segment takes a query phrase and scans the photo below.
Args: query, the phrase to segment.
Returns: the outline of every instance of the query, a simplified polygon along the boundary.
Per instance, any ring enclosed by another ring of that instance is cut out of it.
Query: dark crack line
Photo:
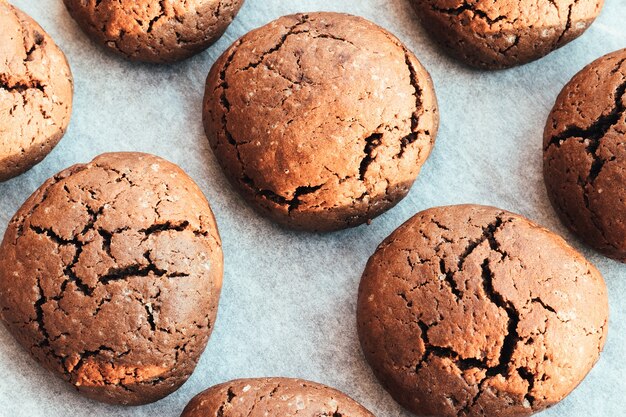
[[[452,360],[459,369],[464,370],[477,368],[482,369],[488,369],[486,362],[473,358],[463,358],[455,351],[451,348],[432,345],[429,340],[428,335],[429,326],[420,319],[417,323],[421,331],[422,339],[425,347],[425,351],[420,362],[416,365],[415,372],[418,373],[430,356],[435,356]]]
[[[106,285],[113,281],[123,280],[134,277],[145,277],[151,275],[159,277],[175,278],[178,277],[188,277],[190,274],[177,272],[173,273],[169,273],[165,270],[160,269],[151,262],[148,266],[138,265],[133,265],[122,268],[112,268],[105,274],[98,279],[99,282]],[[94,290],[90,289],[90,294]]]
[[[147,33],[149,34],[153,31],[153,27],[156,22],[162,18],[165,14],[165,0],[161,0],[159,3],[160,10],[159,14],[152,19],[150,21],[148,26]]]
[[[616,64],[614,68],[611,72],[611,74],[615,74],[619,71],[620,71],[622,65],[626,62],[626,58],[623,58]]]
[[[500,252],[503,257],[506,255],[500,251],[499,246],[494,236],[496,231],[504,224],[501,214],[497,216],[496,220],[485,227],[483,227],[483,233],[479,238],[473,241],[470,241],[458,260],[457,269],[460,272],[463,268],[465,261],[473,252],[477,247],[485,241],[488,241],[491,249]]]
[[[363,181],[370,165],[374,159],[372,155],[375,149],[382,144],[383,133],[374,133],[365,138],[365,142],[364,153],[365,155],[360,164],[359,171],[359,180]]]
[[[393,43],[403,50],[405,57],[405,63],[409,71],[410,83],[414,90],[415,103],[415,110],[411,117],[411,132],[404,136],[400,140],[400,148],[394,159],[402,158],[407,147],[419,139],[420,134],[430,135],[430,131],[419,130],[419,113],[423,108],[422,98],[423,92],[420,86],[416,70],[411,61],[410,55],[410,51],[393,37],[387,34],[386,37]]]
[[[290,27],[286,33],[282,35],[278,43],[267,51],[263,52],[257,61],[250,63],[245,67],[239,70],[243,72],[256,67],[263,63],[266,57],[279,50],[280,50],[285,43],[287,39],[291,36],[303,33],[308,33],[308,31],[296,31],[297,28],[308,22],[310,16],[306,15],[302,15],[297,23]]]
[[[225,416],[224,411],[227,405],[230,405],[236,396],[233,391],[232,388],[229,387],[227,391],[227,397],[225,402],[221,404],[216,414],[216,417],[223,417]]]
[[[506,312],[508,316],[508,332],[504,339],[503,344],[500,350],[500,356],[497,367],[490,367],[487,371],[487,376],[494,376],[499,374],[506,377],[509,373],[509,369],[511,360],[519,339],[517,329],[520,319],[519,314],[512,303],[505,300],[503,296],[496,291],[493,286],[493,273],[490,267],[490,261],[486,258],[481,267],[482,271],[483,287],[486,295],[490,300],[495,305]]]
[[[295,30],[309,21],[309,15],[302,15],[298,22],[289,29],[287,33],[283,34],[277,44],[268,50],[262,53],[258,60],[250,63],[246,66],[238,70],[240,72],[244,72],[251,69],[256,68],[263,63],[268,56],[280,50],[291,36],[311,33],[311,30],[301,30],[299,31]],[[346,39],[327,33],[318,33],[311,36],[311,39],[329,39],[347,43],[355,47],[354,43]]]
[[[358,47],[352,42],[347,39],[332,35],[333,34],[327,33],[319,33],[313,36],[312,35],[312,39],[328,39],[346,43],[353,46],[358,49]]]
[[[506,20],[506,16],[502,15],[499,16],[494,19],[490,18],[485,12],[481,10],[476,8],[472,5],[467,3],[463,3],[460,7],[454,8],[438,8],[433,6],[432,10],[439,13],[451,15],[458,16],[467,11],[471,12],[476,16],[484,20],[491,26],[503,20]]]
[[[292,198],[289,199],[271,190],[265,189],[257,188],[252,179],[248,176],[244,176],[241,181],[245,185],[255,193],[255,195],[263,197],[268,200],[273,202],[278,205],[288,207],[288,213],[298,208],[302,202],[301,197],[309,194],[313,194],[326,185],[326,183],[314,186],[301,186],[296,188]]]
[[[107,351],[112,353],[116,353],[112,348],[102,345],[98,349],[94,350],[88,350],[84,351],[79,355],[80,357],[76,364],[71,370],[69,370],[70,373],[75,370],[79,370],[83,365],[88,358],[93,357],[100,355],[103,351]]]
[[[43,305],[47,302],[47,298],[44,293],[39,276],[37,279],[37,287],[39,292],[39,296],[38,300],[34,304],[36,315],[36,321],[44,339],[39,345],[39,347],[48,347],[50,344],[50,337],[48,332],[45,326],[44,320],[44,316]]]
[[[512,49],[518,46],[521,39],[522,38],[518,35],[515,35],[515,40],[512,44],[500,51],[500,54],[505,55]]]
[[[458,416],[465,415],[469,415],[470,411],[475,405],[478,401],[483,392],[483,385],[485,381],[486,381],[488,377],[484,377],[478,382],[477,387],[477,392],[470,402],[468,402],[457,414]]]
[[[531,394],[534,388],[535,382],[535,376],[531,373],[529,369],[525,367],[518,367],[517,371],[521,378],[528,382],[528,388],[524,398],[526,399],[531,407],[534,405],[535,397]]]
[[[79,291],[81,291],[84,295],[89,296],[93,293],[93,289],[83,282],[77,275],[74,270],[74,268],[78,263],[83,250],[83,244],[78,241],[75,241],[80,243],[76,247],[74,258],[73,257],[72,262],[67,265],[64,270],[64,274],[68,279],[62,283],[61,288],[61,294],[63,294],[69,282],[73,282]]]
[[[31,56],[37,48],[41,46],[44,42],[45,38],[43,34],[36,30],[34,30],[33,33],[34,40],[33,44],[26,52],[26,60],[24,61],[31,61]]]
[[[419,112],[423,107],[422,98],[423,92],[420,86],[418,77],[409,55],[410,53],[404,46],[400,45],[403,49],[405,56],[405,63],[408,67],[411,86],[413,87],[415,100],[415,110],[412,115],[411,120],[411,133],[405,136],[401,139],[400,150],[397,156],[399,159],[403,155],[407,147],[418,139],[420,131],[418,130],[419,124]],[[428,136],[430,132],[427,131],[425,132]]]
[[[145,307],[146,312],[147,316],[146,317],[152,331],[153,333],[156,329],[156,327],[153,309],[151,305],[152,304],[146,304]]]
[[[459,301],[463,297],[463,293],[458,287],[456,282],[454,278],[454,273],[447,268],[444,259],[440,257],[439,268],[444,280],[448,285],[451,291]]]
[[[146,235],[147,237],[153,234],[168,231],[175,231],[180,232],[186,230],[190,225],[189,221],[184,221],[177,223],[170,221],[162,223],[158,223],[144,229],[140,229],[139,232]]]
[[[71,262],[65,267],[63,272],[66,279],[61,285],[61,293],[62,295],[70,281],[73,282],[82,293],[86,295],[91,295],[92,289],[87,285],[74,273],[73,269],[78,262],[83,249],[84,243],[76,238],[70,239],[65,239],[58,235],[51,229],[46,229],[30,225],[30,229],[37,234],[46,236],[55,243],[60,246],[73,246],[75,249],[75,253]],[[60,295],[54,298],[58,301],[61,297]]]
[[[43,84],[39,80],[35,80],[31,82],[24,82],[20,81],[16,83],[10,84],[7,81],[3,80],[0,74],[0,89],[10,92],[17,92],[23,95],[27,90],[35,89],[45,93]]]
[[[537,303],[541,305],[544,309],[555,314],[557,314],[556,310],[552,307],[544,302],[540,297],[535,297],[531,299],[531,303]]]
[[[29,228],[35,233],[39,235],[44,235],[46,236],[55,243],[60,246],[73,245],[77,245],[77,240],[73,239],[65,239],[58,235],[51,229],[30,225]]]
[[[548,0],[551,5],[555,7],[555,10],[556,8],[558,13],[559,9],[557,2],[556,4],[556,0]]]
[[[572,11],[574,6],[577,2],[578,0],[577,1],[569,5],[568,10],[568,12],[566,24],[564,29],[557,40],[555,45],[558,47],[561,43],[562,40],[567,32],[570,30],[571,26],[571,21]]]

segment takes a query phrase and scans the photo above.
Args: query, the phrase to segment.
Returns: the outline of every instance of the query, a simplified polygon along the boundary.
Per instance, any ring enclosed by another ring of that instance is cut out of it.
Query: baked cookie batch
[[[88,397],[113,404],[136,405],[157,401],[178,389],[193,372],[213,329],[222,284],[223,259],[217,223],[201,190],[181,168],[158,157],[139,153],[108,153],[62,171],[44,183],[13,216],[0,247],[0,317],[13,336],[40,363]],[[367,264],[358,292],[357,325],[363,352],[379,381],[397,402],[417,416],[527,416],[558,403],[582,381],[600,357],[608,332],[608,292],[600,272],[559,236],[518,215],[492,207],[461,205],[428,209],[414,216],[382,242]],[[205,130],[215,156],[232,185],[260,213],[288,228],[318,232],[333,231],[370,222],[406,196],[434,146],[440,119],[431,75],[395,35],[358,16],[323,12],[284,16],[239,38],[215,63],[208,74],[202,111]],[[560,94],[549,117],[544,134],[544,174],[550,200],[563,222],[587,243],[610,257],[626,261],[626,173],[626,49],[599,58],[575,76]],[[0,182],[17,176],[41,161],[61,139],[71,118],[73,78],[64,54],[36,22],[5,1],[0,0]],[[485,69],[507,68],[536,60],[580,36],[601,11],[603,0],[482,1],[410,0],[426,29],[446,51],[469,65]],[[202,51],[218,39],[243,5],[243,0],[141,1],[63,0],[69,13],[91,39],[127,59],[158,63],[175,62]],[[374,415],[340,391],[312,382],[284,377],[235,380],[209,388],[192,399],[181,416],[287,416],[370,417]]]

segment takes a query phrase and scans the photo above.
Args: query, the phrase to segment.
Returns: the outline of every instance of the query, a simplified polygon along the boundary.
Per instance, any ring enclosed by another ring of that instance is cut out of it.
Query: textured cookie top
[[[25,171],[43,159],[60,140],[66,129],[70,119],[73,89],[71,72],[64,55],[49,36],[37,23],[25,14],[5,1],[0,1],[0,181],[8,179]]]
[[[155,156],[132,153],[102,154],[89,164],[73,166],[49,180],[27,200],[11,221],[0,249],[0,305],[2,318],[16,339],[46,367],[55,371],[85,394],[102,401],[131,404],[153,401],[170,393],[183,383],[191,373],[208,339],[214,321],[222,280],[222,260],[221,245],[214,218],[208,203],[194,182],[177,166]]]
[[[204,108],[205,128],[219,162],[244,195],[266,209],[275,219],[292,227],[320,230],[333,229],[361,223],[388,208],[405,195],[431,150],[438,127],[437,105],[430,77],[415,57],[393,36],[381,28],[361,18],[337,13],[310,13],[283,17],[246,35],[235,43],[216,63],[208,76]]]
[[[209,388],[192,399],[183,412],[181,417],[202,417],[209,416],[232,417],[240,416],[259,417],[374,417],[369,411],[341,392],[317,383],[297,379],[279,378],[261,378],[236,380]]]
[[[626,188],[626,151],[624,147],[626,136],[626,48],[602,57],[586,67],[567,84],[559,96],[547,122],[544,137],[544,168],[545,180],[552,203],[566,225],[579,234],[587,242],[609,256],[626,261]]]
[[[64,0],[67,9],[83,30],[99,43],[103,44],[113,51],[131,59],[159,63],[178,61],[186,58],[205,49],[219,38],[238,12],[245,0],[172,0],[166,1],[144,0]]]
[[[473,66],[487,68],[504,68],[525,63],[539,58],[564,45],[581,35],[600,13],[605,0],[411,0],[425,27],[455,56]]]
[[[605,284],[599,272],[559,237],[521,217],[495,208],[469,205],[435,208],[417,214],[384,241],[369,261],[361,282],[358,301],[358,331],[365,355],[381,382],[399,402],[418,415],[457,416],[521,416],[540,410],[561,400],[582,380],[598,358],[607,334],[608,299]]]

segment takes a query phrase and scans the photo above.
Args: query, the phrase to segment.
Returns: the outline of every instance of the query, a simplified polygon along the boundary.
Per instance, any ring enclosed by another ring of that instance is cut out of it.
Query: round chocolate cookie
[[[174,0],[166,1],[144,0],[63,0],[70,14],[90,37],[107,48],[129,59],[157,63],[167,63],[183,60],[204,50],[220,38],[234,18],[245,0]]]
[[[607,290],[600,272],[561,238],[520,216],[496,208],[472,205],[431,208],[417,214],[388,237],[369,260],[360,285],[357,308],[359,337],[365,356],[381,383],[399,403],[417,415],[440,416],[527,416],[559,402],[579,384],[599,358],[608,331],[608,305]]]
[[[626,263],[626,150],[624,146],[626,139],[626,48],[598,59],[578,73],[565,87],[559,96],[547,122],[544,135],[544,177],[550,200],[564,223],[587,243],[611,257]]]
[[[232,417],[240,416],[257,417],[334,417],[375,417],[369,411],[341,392],[323,385],[305,380],[284,378],[258,378],[235,380],[212,387],[195,396],[186,407],[180,417],[204,417],[209,416]]]
[[[425,28],[451,55],[471,66],[487,69],[499,69],[524,64],[542,57],[559,48],[580,36],[591,24],[600,13],[605,0],[468,0],[410,0]]]
[[[223,273],[221,242],[209,204],[196,184],[176,165],[154,156],[136,153],[113,153],[101,155],[88,164],[72,166],[50,179],[28,199],[10,222],[0,249],[0,316],[17,341],[43,365],[74,385],[83,395],[105,402],[123,404],[141,404],[158,400],[179,388],[192,373],[211,333],[216,314]]]
[[[247,34],[230,47],[215,64],[208,75],[203,112],[205,129],[213,150],[226,175],[246,199],[263,213],[285,226],[312,231],[336,230],[364,223],[392,207],[406,195],[431,151],[438,128],[437,103],[430,76],[412,53],[387,31],[362,18],[336,13],[311,13],[286,16]]]
[[[45,31],[30,17],[4,0],[0,0],[0,181],[8,180],[28,170],[41,161],[53,149],[63,136],[69,124],[72,106],[73,82],[69,66],[63,53]]]

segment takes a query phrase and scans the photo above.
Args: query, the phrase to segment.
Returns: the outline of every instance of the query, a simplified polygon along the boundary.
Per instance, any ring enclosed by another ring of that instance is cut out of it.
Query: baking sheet
[[[355,310],[358,282],[366,261],[381,240],[416,212],[437,205],[471,202],[498,206],[524,215],[563,235],[601,270],[609,288],[611,312],[609,339],[600,362],[571,396],[540,416],[622,416],[626,405],[626,296],[626,266],[608,259],[582,246],[559,222],[548,201],[543,184],[541,166],[543,125],[561,87],[583,66],[607,52],[626,47],[626,0],[606,0],[602,15],[583,37],[541,60],[519,68],[496,72],[481,72],[468,69],[445,56],[427,37],[406,0],[247,0],[237,18],[220,41],[205,52],[180,64],[162,66],[131,63],[108,53],[91,43],[67,14],[61,0],[11,0],[32,16],[48,31],[68,56],[75,79],[74,111],[68,134],[44,162],[20,177],[0,185],[0,234],[23,201],[48,177],[74,163],[85,162],[102,152],[132,150],[154,153],[181,165],[198,183],[213,206],[224,243],[225,261],[224,286],[215,331],[193,376],[179,391],[152,405],[128,408],[104,405],[82,398],[69,386],[38,366],[0,325],[0,416],[178,416],[193,395],[214,384],[239,377],[286,376],[307,378],[341,389],[380,416],[408,416],[376,382],[361,353],[356,333]],[[436,147],[407,199],[368,226],[325,235],[292,232],[280,228],[254,213],[227,183],[211,153],[202,128],[200,111],[205,78],[213,62],[237,37],[284,14],[318,10],[341,11],[363,16],[392,31],[414,51],[433,77],[440,104],[441,126]]]

